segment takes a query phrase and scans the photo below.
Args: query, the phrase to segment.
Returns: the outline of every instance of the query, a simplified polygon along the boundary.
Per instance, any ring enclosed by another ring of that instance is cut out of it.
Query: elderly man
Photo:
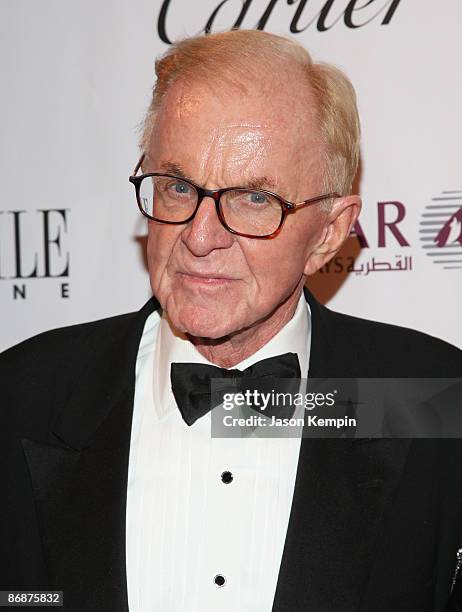
[[[459,440],[258,438],[225,439],[211,436],[211,400],[196,391],[215,377],[241,377],[250,372],[272,377],[458,377],[462,370],[462,352],[444,342],[416,332],[335,313],[320,305],[304,287],[307,278],[333,257],[348,236],[362,203],[350,190],[358,163],[359,125],[353,88],[345,76],[331,66],[313,63],[307,52],[292,40],[257,31],[234,31],[177,42],[156,64],[157,79],[142,136],[142,156],[131,178],[140,210],[149,219],[148,260],[153,297],[139,312],[48,332],[9,350],[1,356],[3,452],[8,454],[7,493],[3,503],[1,589],[62,590],[66,611],[247,612],[443,611],[449,605],[457,609],[457,553],[462,544],[462,452]]]

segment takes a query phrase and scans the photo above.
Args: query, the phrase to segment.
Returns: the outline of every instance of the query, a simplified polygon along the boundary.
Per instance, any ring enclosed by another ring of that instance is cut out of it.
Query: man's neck
[[[275,310],[260,321],[248,328],[244,328],[233,334],[217,339],[189,336],[188,337],[198,351],[202,355],[210,362],[220,367],[231,368],[255,353],[266,344],[290,321],[294,314],[304,285],[297,285],[293,292]]]

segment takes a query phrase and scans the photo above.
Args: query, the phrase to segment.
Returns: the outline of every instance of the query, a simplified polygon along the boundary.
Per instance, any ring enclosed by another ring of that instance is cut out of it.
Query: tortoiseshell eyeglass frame
[[[320,202],[328,199],[342,197],[337,193],[330,193],[310,198],[301,202],[297,203],[290,202],[274,192],[246,187],[229,187],[211,190],[203,188],[197,185],[189,180],[179,176],[158,172],[142,174],[137,175],[146,154],[143,154],[139,160],[131,176],[129,176],[129,181],[134,185],[138,207],[142,214],[149,219],[157,222],[175,225],[185,224],[193,219],[204,197],[211,197],[214,201],[218,218],[225,229],[234,234],[248,238],[261,239],[270,239],[276,237],[280,232],[288,213],[293,213],[305,206]],[[230,191],[250,191],[270,196],[274,198],[279,202],[281,209],[281,218],[278,227],[271,233],[263,236],[243,233],[235,230],[227,224],[221,209],[220,200],[222,194]],[[140,187],[143,179],[154,176],[164,176],[179,180],[187,184],[196,190],[198,197],[196,207],[192,214],[186,219],[182,221],[168,221],[154,217],[145,211],[142,205],[140,195]]]

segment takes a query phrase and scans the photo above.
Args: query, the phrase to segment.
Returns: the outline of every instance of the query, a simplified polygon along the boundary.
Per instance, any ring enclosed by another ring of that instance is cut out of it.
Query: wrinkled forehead
[[[216,167],[221,164],[234,171],[234,175],[228,179],[236,181],[240,174],[252,170],[267,173],[271,171],[287,176],[296,171],[301,159],[307,159],[308,152],[314,159],[319,152],[316,113],[309,94],[301,95],[301,88],[288,85],[283,88],[272,82],[248,83],[233,86],[224,82],[215,83],[213,79],[193,82],[186,78],[174,83],[167,92],[158,112],[148,153],[154,162],[168,158],[177,161],[199,173],[211,167],[212,159]]]
[[[316,109],[308,88],[297,85],[292,81],[283,81],[272,78],[258,82],[245,82],[232,84],[229,80],[215,80],[211,77],[194,82],[192,78],[183,78],[173,83],[167,92],[158,112],[154,131],[158,138],[170,130],[183,129],[195,133],[208,128],[216,132],[221,129],[230,133],[238,131],[239,127],[264,131],[272,134],[273,139],[287,140],[288,137],[296,146],[299,140],[314,138],[317,133]]]

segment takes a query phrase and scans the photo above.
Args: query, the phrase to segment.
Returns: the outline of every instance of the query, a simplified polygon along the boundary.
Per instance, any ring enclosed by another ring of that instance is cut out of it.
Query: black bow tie
[[[277,391],[286,390],[277,385],[278,379],[300,379],[300,367],[298,358],[295,353],[286,353],[281,355],[264,359],[243,370],[235,369],[227,369],[212,365],[195,363],[171,363],[171,375],[172,391],[183,418],[188,425],[192,425],[196,420],[221,403],[225,387],[221,385],[218,393],[213,393],[211,387],[211,379],[228,379],[232,384],[232,392],[244,391],[248,389],[260,392],[269,392],[277,386]],[[290,418],[294,412],[294,406],[277,407],[280,418]],[[270,409],[263,412],[267,416],[274,416]],[[291,390],[295,389],[292,384]]]

